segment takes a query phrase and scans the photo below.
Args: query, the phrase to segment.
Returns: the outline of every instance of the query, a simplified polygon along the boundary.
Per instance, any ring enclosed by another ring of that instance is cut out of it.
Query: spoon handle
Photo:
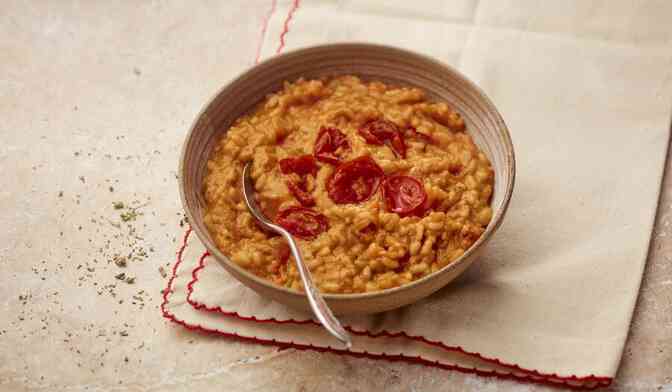
[[[342,326],[322,297],[319,293],[312,279],[311,274],[306,265],[302,257],[300,250],[292,236],[285,230],[280,228],[279,232],[287,241],[292,254],[296,262],[297,267],[302,280],[309,303],[314,313],[322,325],[335,337],[340,341],[349,349],[352,344],[350,335]]]
[[[351,338],[334,315],[320,294],[313,281],[310,272],[303,259],[300,250],[291,234],[282,227],[271,222],[260,210],[254,196],[254,186],[251,177],[252,164],[249,162],[244,166],[243,173],[243,197],[247,207],[250,212],[258,221],[262,226],[283,236],[289,245],[292,254],[294,258],[301,277],[310,306],[314,314],[325,328],[348,348],[351,348]]]

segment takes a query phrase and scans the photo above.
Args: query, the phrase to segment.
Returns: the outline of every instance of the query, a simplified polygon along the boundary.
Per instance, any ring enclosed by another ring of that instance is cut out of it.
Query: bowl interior
[[[400,49],[370,44],[332,44],[293,51],[270,59],[248,70],[217,93],[198,116],[191,129],[184,144],[180,165],[180,181],[182,202],[192,227],[203,243],[217,259],[226,263],[232,268],[263,285],[286,291],[249,273],[228,260],[216,247],[203,222],[204,203],[202,192],[207,160],[214,146],[235,120],[250,110],[269,93],[280,90],[284,81],[292,81],[302,77],[307,79],[346,74],[356,75],[366,80],[378,80],[389,84],[419,87],[427,92],[429,98],[447,102],[464,116],[468,132],[491,161],[495,172],[495,181],[492,200],[493,218],[482,237],[465,253],[464,258],[472,251],[483,244],[500,224],[509,202],[514,182],[515,164],[512,143],[507,129],[501,117],[494,106],[481,90],[455,70],[430,58]],[[331,294],[324,297],[366,296],[374,293],[361,294]],[[427,279],[442,271],[438,271],[422,279]],[[458,260],[444,269],[461,262]]]

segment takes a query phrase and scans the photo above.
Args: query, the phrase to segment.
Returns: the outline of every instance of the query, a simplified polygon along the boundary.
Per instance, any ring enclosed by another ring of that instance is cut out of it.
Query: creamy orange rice
[[[205,222],[218,248],[234,262],[256,275],[282,286],[302,290],[300,278],[284,240],[261,230],[245,207],[241,191],[242,168],[246,162],[253,161],[252,175],[260,204],[266,215],[296,234],[304,257],[320,290],[327,293],[356,293],[376,291],[405,284],[438,270],[456,260],[480,237],[492,216],[490,204],[494,177],[490,162],[466,132],[462,117],[445,103],[428,101],[423,91],[415,88],[389,86],[379,82],[364,82],[352,75],[320,80],[301,80],[285,84],[282,91],[269,95],[253,112],[238,119],[219,142],[209,159],[203,190],[206,202]]]

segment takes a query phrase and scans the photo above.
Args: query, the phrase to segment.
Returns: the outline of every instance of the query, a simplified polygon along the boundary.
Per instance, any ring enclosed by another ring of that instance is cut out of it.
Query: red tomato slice
[[[379,145],[388,144],[395,154],[396,155],[405,158],[406,148],[403,137],[396,124],[384,119],[370,120],[358,129],[359,134],[370,144]]]
[[[302,156],[283,159],[279,161],[280,169],[283,174],[287,174],[294,173],[300,176],[304,176],[310,174],[316,176],[318,169],[318,167],[314,157],[311,155],[302,155]]]
[[[309,208],[301,207],[290,207],[279,212],[276,218],[276,222],[292,234],[300,238],[307,239],[312,239],[329,228],[328,219],[324,215]]]
[[[339,129],[331,127],[322,127],[320,130],[315,143],[314,150],[314,154],[317,160],[327,163],[334,164],[340,163],[340,158],[337,153],[337,149],[349,149],[350,147],[346,135],[342,133]]]
[[[356,203],[364,201],[370,198],[377,190],[384,175],[384,172],[372,158],[368,156],[363,156],[344,163],[338,166],[327,181],[327,191],[329,196],[335,203],[340,204]]]
[[[386,202],[388,211],[397,213],[402,216],[410,216],[408,215],[422,216],[430,207],[427,201],[427,195],[421,182],[414,177],[402,175],[395,175],[386,178],[382,185],[383,196]]]

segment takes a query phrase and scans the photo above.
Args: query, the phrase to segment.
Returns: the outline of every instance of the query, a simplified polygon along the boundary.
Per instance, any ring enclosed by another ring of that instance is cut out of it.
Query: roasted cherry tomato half
[[[429,208],[429,204],[427,201],[427,194],[422,183],[414,177],[403,175],[393,175],[384,180],[382,186],[383,196],[385,200],[388,211],[397,213],[402,216],[410,216],[408,215],[422,216]]]
[[[359,134],[370,144],[379,145],[387,144],[397,156],[404,158],[406,154],[406,147],[401,133],[398,127],[393,123],[387,120],[381,119],[369,121],[358,129]]]
[[[301,156],[283,159],[279,161],[280,171],[284,174],[296,174],[299,178],[297,179],[288,178],[286,184],[289,190],[292,194],[302,205],[307,207],[315,205],[315,202],[307,188],[307,176],[312,175],[314,178],[317,174],[318,168],[315,158],[311,155],[305,155]]]
[[[322,127],[319,132],[314,147],[314,154],[317,160],[331,164],[336,164],[340,163],[340,158],[338,155],[338,149],[343,150],[351,148],[346,136],[339,129],[331,127]]]
[[[370,198],[377,190],[384,175],[384,172],[372,158],[368,156],[363,156],[344,163],[338,166],[327,181],[327,191],[329,196],[335,203],[340,204],[356,203],[364,201]]]
[[[316,205],[315,202],[311,194],[306,190],[306,186],[305,181],[297,183],[291,180],[287,180],[286,184],[289,190],[301,205],[308,207]]]
[[[281,243],[278,248],[277,250],[278,254],[278,258],[281,265],[286,264],[287,264],[288,261],[290,256],[290,250],[289,246],[285,243]]]
[[[371,120],[367,122],[357,130],[361,136],[370,144],[384,145],[384,140],[391,139],[394,134],[399,133],[398,127],[392,122],[382,119],[375,120]]]
[[[393,151],[398,157],[405,158],[406,156],[406,145],[403,137],[401,133],[398,133],[393,136],[389,142]]]
[[[293,235],[303,239],[310,239],[315,237],[325,231],[329,229],[328,220],[324,215],[309,208],[301,207],[289,207],[279,212],[276,218],[277,223],[288,231]]]
[[[304,155],[297,157],[293,157],[280,160],[279,163],[280,169],[283,174],[287,174],[294,173],[300,176],[311,175],[316,176],[318,169],[317,163],[312,155]]]

